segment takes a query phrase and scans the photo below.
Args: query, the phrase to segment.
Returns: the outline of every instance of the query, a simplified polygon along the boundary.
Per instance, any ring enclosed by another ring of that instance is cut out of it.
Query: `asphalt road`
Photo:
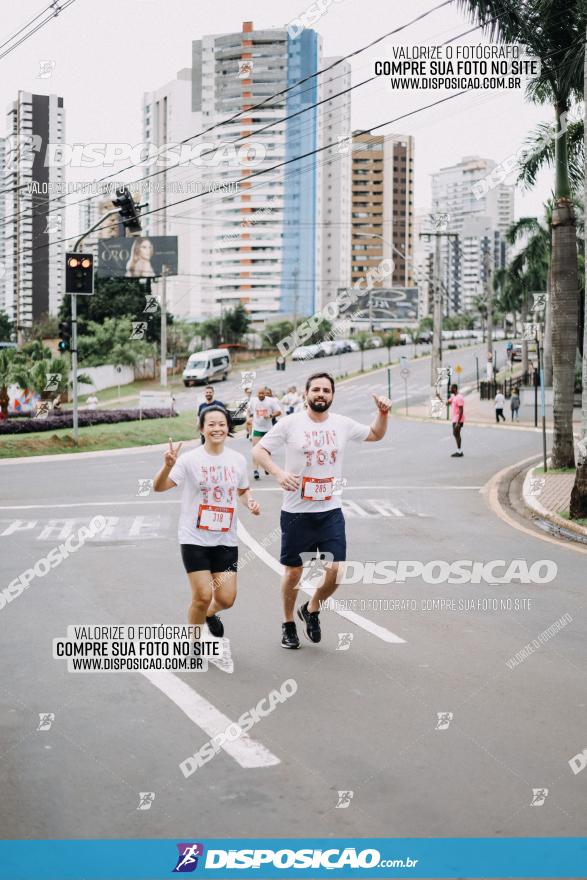
[[[330,356],[306,361],[292,361],[288,358],[285,372],[277,371],[274,363],[256,368],[253,384],[255,388],[262,383],[268,385],[277,395],[285,392],[289,386],[295,385],[300,389],[304,387],[306,377],[317,370],[325,370],[336,376],[346,376],[356,374],[361,368],[361,352],[350,352],[343,355]],[[391,369],[393,402],[404,406],[407,391],[408,403],[420,403],[429,398],[431,377],[430,346],[421,344],[416,347],[417,359],[413,359],[415,351],[412,344],[390,348],[389,359],[394,360],[404,357],[409,359],[409,376],[405,379],[400,376],[401,365],[396,363]],[[476,358],[478,358],[481,379],[485,379],[486,349],[485,343],[453,350],[445,350],[443,354],[443,365],[451,368],[453,381],[463,385],[476,382],[477,369]],[[246,369],[246,364],[233,368],[227,382],[214,382],[216,396],[225,403],[232,403],[243,398],[241,373]],[[368,369],[379,363],[384,369],[372,377],[371,383],[379,389],[378,393],[388,393],[387,370],[388,350],[380,348],[366,350],[363,354],[364,369]],[[181,411],[195,408],[202,399],[202,386],[194,386],[175,393],[177,409]],[[506,342],[499,341],[494,343],[498,369],[506,361]]]
[[[2,581],[5,585],[97,514],[108,517],[108,528],[2,608],[0,714],[2,721],[0,826],[5,838],[89,838],[331,836],[584,836],[586,773],[573,774],[568,761],[587,746],[585,556],[534,531],[512,528],[490,508],[481,489],[502,467],[540,452],[540,435],[529,430],[465,427],[463,459],[450,459],[453,443],[447,424],[393,419],[384,442],[348,447],[344,493],[350,560],[357,562],[459,560],[549,560],[558,570],[550,583],[425,583],[420,576],[401,583],[357,583],[341,586],[336,596],[356,615],[350,619],[333,610],[322,612],[323,642],[292,652],[280,648],[280,608],[277,570],[279,491],[267,476],[254,487],[264,512],[256,519],[243,512],[238,604],[223,615],[235,668],[231,674],[211,664],[207,672],[68,674],[63,660],[52,659],[52,640],[65,635],[67,625],[184,623],[189,592],[176,541],[179,494],[138,496],[140,481],[154,477],[163,453],[149,449],[1,463],[0,536]],[[298,690],[249,730],[250,748],[226,747],[186,780],[178,766],[228,720],[233,721],[291,678]],[[369,391],[378,377],[385,392],[385,372],[339,387],[334,408],[368,423],[373,417]],[[565,614],[571,616],[565,627],[515,666],[506,662]],[[427,361],[413,364],[414,395],[424,379]],[[463,611],[429,606],[438,599],[462,600]],[[458,353],[467,379],[475,352]],[[149,809],[138,809],[141,792],[155,793]],[[549,789],[542,804],[531,806],[534,789]],[[390,610],[389,600],[407,600],[409,610]],[[231,443],[250,454],[242,435]]]

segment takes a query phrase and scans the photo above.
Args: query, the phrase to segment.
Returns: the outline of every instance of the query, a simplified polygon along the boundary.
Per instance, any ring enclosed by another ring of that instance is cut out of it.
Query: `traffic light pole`
[[[71,312],[72,346],[71,350],[72,360],[72,383],[73,405],[73,438],[76,446],[79,438],[78,395],[78,380],[77,376],[78,366],[78,357],[77,344],[78,340],[77,327],[77,294],[71,292]],[[119,213],[117,208],[106,213],[94,224],[86,231],[79,238],[74,245],[73,252],[79,252],[82,244],[86,237],[102,225],[112,216]]]

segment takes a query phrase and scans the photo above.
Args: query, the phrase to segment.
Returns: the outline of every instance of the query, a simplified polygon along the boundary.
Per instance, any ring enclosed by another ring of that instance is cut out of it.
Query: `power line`
[[[228,118],[212,125],[205,129],[178,142],[179,147],[196,138],[204,136],[210,132],[235,121],[245,114],[249,116],[253,111],[263,107],[271,101],[286,94],[311,80],[341,64],[347,60],[362,53],[388,38],[406,29],[415,23],[427,17],[439,9],[453,2],[453,0],[445,0],[441,3],[424,12],[408,22],[395,28],[364,46],[338,59],[330,65],[303,78],[290,86],[270,96],[259,103],[239,112]],[[110,174],[94,180],[91,184],[97,184],[119,175],[135,167],[139,167],[142,163],[138,162],[129,165]],[[165,173],[187,163],[179,163],[169,169],[164,169],[157,174]],[[480,24],[454,38],[455,39],[480,28]],[[137,179],[134,183],[155,175],[149,175]],[[73,207],[81,202],[76,202],[66,207]],[[11,215],[7,220],[17,215]],[[297,97],[305,92],[300,92]],[[49,205],[53,200],[48,200]],[[70,4],[75,0],[69,0]]]
[[[73,4],[77,0],[66,0],[63,6],[55,5],[58,1],[55,0],[55,4],[52,4],[54,11],[50,14],[30,31],[23,36],[13,45],[0,54],[0,60],[8,55],[46,25],[50,21],[57,16],[63,11]],[[35,21],[37,19],[33,19],[29,24]],[[18,32],[14,36],[21,32],[24,28]]]

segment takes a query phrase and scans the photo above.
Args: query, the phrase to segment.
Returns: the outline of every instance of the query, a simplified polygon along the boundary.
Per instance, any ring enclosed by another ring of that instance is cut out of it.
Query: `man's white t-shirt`
[[[341,495],[332,493],[342,476],[343,456],[346,443],[352,440],[365,441],[370,431],[370,427],[343,415],[329,413],[326,420],[319,422],[313,421],[306,412],[299,412],[282,419],[260,440],[260,445],[272,454],[285,445],[285,470],[302,477],[302,486],[296,491],[283,491],[282,510],[294,513],[307,512],[311,513],[327,511],[341,507]]]
[[[494,404],[496,409],[503,409],[505,405],[505,398],[503,394],[504,393],[498,392],[495,397],[495,399]]]
[[[242,454],[227,448],[219,455],[211,455],[201,446],[182,455],[171,470],[169,478],[183,489],[178,534],[180,544],[193,544],[201,546],[237,546],[237,489],[247,489],[249,485],[246,460]]]
[[[280,411],[280,406],[274,398],[266,396],[262,401],[257,397],[252,398],[249,404],[249,412],[252,416],[252,427],[253,431],[268,432],[272,427],[271,417]]]

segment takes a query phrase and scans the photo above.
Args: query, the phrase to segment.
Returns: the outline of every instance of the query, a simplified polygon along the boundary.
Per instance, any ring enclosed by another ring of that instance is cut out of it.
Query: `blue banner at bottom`
[[[183,839],[174,840],[22,840],[0,841],[0,880],[112,880],[161,880],[183,874],[225,880],[251,875],[257,878],[378,878],[382,880],[393,878],[587,878],[587,838],[512,838],[504,839],[470,838],[403,839],[383,838],[315,839]]]

